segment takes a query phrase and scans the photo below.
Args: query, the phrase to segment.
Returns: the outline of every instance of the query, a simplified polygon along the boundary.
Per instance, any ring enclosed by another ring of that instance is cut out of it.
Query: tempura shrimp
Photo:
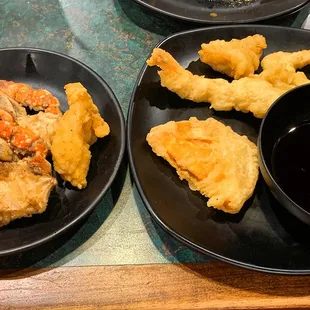
[[[222,79],[211,79],[196,75],[185,69],[167,52],[159,48],[155,48],[151,57],[146,63],[150,66],[158,66],[162,70],[158,72],[162,86],[167,88],[178,95],[183,99],[191,100],[195,102],[209,102],[213,109],[221,111],[228,111],[233,109],[244,112],[252,112],[257,118],[262,118],[273,102],[286,91],[283,89],[278,89],[268,82],[260,78],[256,75],[235,80],[230,83],[226,80]]]

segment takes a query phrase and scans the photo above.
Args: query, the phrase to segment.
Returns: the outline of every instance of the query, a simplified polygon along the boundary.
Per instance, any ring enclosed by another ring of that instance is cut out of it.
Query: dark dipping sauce
[[[299,124],[298,126],[292,128],[281,137],[276,143],[273,149],[272,156],[272,172],[273,176],[287,196],[301,207],[307,211],[310,211],[310,121]]]

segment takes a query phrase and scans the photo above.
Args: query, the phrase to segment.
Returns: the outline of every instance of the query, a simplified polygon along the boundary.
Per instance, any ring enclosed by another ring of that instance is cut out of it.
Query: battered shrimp
[[[247,77],[232,81],[231,83],[223,79],[209,79],[202,76],[194,75],[190,72],[182,67],[169,53],[159,48],[155,48],[151,57],[146,63],[150,66],[158,66],[162,70],[158,72],[160,77],[162,86],[167,88],[178,95],[183,99],[187,99],[196,102],[209,102],[213,109],[221,111],[228,111],[233,109],[244,112],[252,112],[258,118],[262,118],[273,102],[286,91],[275,87],[267,81],[261,79],[256,75],[251,77]]]

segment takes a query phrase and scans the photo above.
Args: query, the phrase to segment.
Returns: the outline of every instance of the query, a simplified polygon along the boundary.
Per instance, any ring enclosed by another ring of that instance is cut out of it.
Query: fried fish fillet
[[[228,42],[223,40],[218,40],[212,41],[207,44],[202,44],[199,53],[201,61],[211,66],[214,70],[225,74],[236,79],[252,75],[258,69],[263,51],[267,46],[265,37],[261,35],[258,34],[250,36],[240,40],[234,39]]]
[[[247,77],[235,80],[230,83],[226,80],[222,79],[211,79],[196,75],[185,69],[167,52],[159,48],[155,48],[150,59],[146,61],[149,66],[158,66],[162,70],[158,72],[161,81],[161,85],[176,93],[179,97],[197,102],[209,102],[213,109],[221,111],[229,111],[233,109],[244,112],[252,112],[258,118],[262,118],[274,101],[286,91],[286,89],[277,88],[267,81],[261,78],[257,75],[251,77]]]
[[[297,72],[297,70],[302,68],[310,64],[310,50],[302,50],[304,51],[292,52],[285,52],[281,51],[274,53],[268,55],[264,57],[261,63],[263,70],[259,77],[269,82],[277,88],[288,89],[308,83],[310,83],[310,81],[303,72]]]
[[[71,83],[64,86],[68,100],[69,110],[64,113],[60,120],[53,139],[51,149],[52,157],[55,170],[59,173],[63,180],[68,181],[74,186],[80,189],[86,187],[87,183],[86,178],[88,171],[91,157],[90,146],[95,143],[98,137],[102,138],[108,135],[110,131],[109,125],[101,118],[97,107],[93,102],[91,97],[81,83]]]
[[[51,176],[50,164],[46,161],[42,167],[49,165],[48,172],[45,168],[41,169],[40,163],[36,163],[32,158],[26,158],[15,162],[0,162],[0,226],[5,225],[14,220],[24,217],[30,217],[34,214],[39,214],[45,211],[46,209],[50,193],[56,184],[56,179]]]
[[[174,167],[178,175],[181,180],[185,179],[188,183],[191,190],[197,190],[203,195],[209,198],[207,205],[225,212],[234,214],[239,212],[245,202],[253,193],[259,174],[258,154],[256,145],[250,141],[246,136],[241,136],[236,133],[229,127],[212,118],[202,121],[192,116],[188,121],[171,121],[165,124],[157,126],[151,129],[146,138],[154,153],[168,161],[170,165]]]

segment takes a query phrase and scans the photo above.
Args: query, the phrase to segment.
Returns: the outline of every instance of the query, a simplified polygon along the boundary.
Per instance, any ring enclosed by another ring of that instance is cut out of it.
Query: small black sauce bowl
[[[258,140],[259,158],[259,162],[261,173],[267,185],[272,193],[279,202],[284,207],[292,214],[300,220],[310,225],[310,213],[301,207],[288,197],[276,181],[272,174],[272,169],[271,164],[273,148],[275,144],[285,131],[305,121],[310,121],[310,84],[306,84],[295,88],[287,92],[274,102],[267,112],[261,123]]]

